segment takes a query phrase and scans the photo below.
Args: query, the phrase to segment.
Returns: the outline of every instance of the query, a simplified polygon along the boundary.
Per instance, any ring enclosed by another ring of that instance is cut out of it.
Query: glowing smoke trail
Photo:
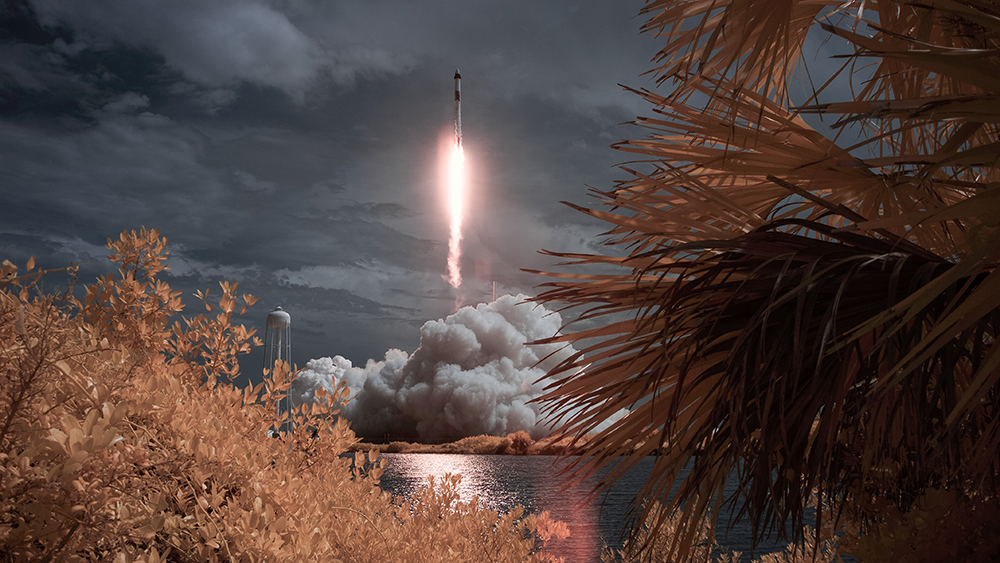
[[[449,273],[449,282],[453,287],[458,288],[462,282],[460,266],[462,233],[461,229],[463,216],[464,196],[464,152],[461,146],[455,145],[452,149],[449,164],[449,177],[448,196],[451,215],[451,225],[449,245],[448,267]]]
[[[449,160],[448,189],[448,197],[451,216],[451,226],[449,242],[448,268],[449,272],[449,282],[454,288],[458,288],[462,283],[460,266],[462,233],[461,228],[463,215],[465,182],[464,165],[465,158],[462,143],[461,112],[461,74],[457,68],[454,78],[455,82],[455,144],[452,148]]]

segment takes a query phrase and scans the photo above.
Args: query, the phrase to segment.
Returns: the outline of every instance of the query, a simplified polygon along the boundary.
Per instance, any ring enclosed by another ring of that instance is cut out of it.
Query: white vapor
[[[422,327],[420,345],[412,355],[396,349],[387,351],[383,361],[369,360],[363,368],[340,356],[310,360],[291,387],[292,402],[298,404],[313,400],[316,388],[323,387],[332,392],[337,383],[344,382],[350,389],[352,398],[343,411],[358,435],[375,441],[398,440],[429,442],[452,441],[463,437],[482,434],[503,435],[522,430],[539,440],[551,431],[540,418],[539,406],[527,402],[541,395],[547,371],[576,351],[572,347],[561,344],[531,345],[525,343],[553,336],[561,326],[560,315],[528,301],[525,295],[505,295],[492,303],[463,308],[446,319],[426,322]]]

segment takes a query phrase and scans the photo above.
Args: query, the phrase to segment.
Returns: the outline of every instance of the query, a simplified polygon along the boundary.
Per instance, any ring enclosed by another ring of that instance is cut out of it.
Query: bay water
[[[593,488],[607,472],[603,470],[589,480],[567,488],[559,470],[565,462],[553,456],[519,456],[444,454],[381,454],[386,460],[386,468],[381,480],[382,489],[398,496],[407,497],[428,483],[428,474],[437,480],[447,474],[462,474],[459,493],[465,502],[477,496],[480,503],[493,510],[505,512],[518,505],[535,514],[548,510],[552,518],[568,523],[572,535],[561,543],[556,553],[570,563],[588,563],[600,561],[602,546],[620,547],[629,518],[633,500],[642,487],[652,468],[653,458],[646,458],[601,494],[592,497]],[[742,551],[742,562],[750,561],[750,522],[740,521],[729,526],[727,510],[720,514],[717,540],[724,551]],[[758,545],[753,554],[755,558],[784,548],[784,542],[766,541]],[[726,492],[727,498],[735,492],[736,483],[731,479]]]

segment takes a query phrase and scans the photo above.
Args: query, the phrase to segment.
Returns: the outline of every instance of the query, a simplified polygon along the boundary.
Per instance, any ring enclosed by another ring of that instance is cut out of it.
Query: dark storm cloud
[[[224,86],[246,81],[280,88],[294,96],[302,96],[323,63],[323,54],[316,43],[292,24],[285,15],[262,3],[191,0],[80,3],[55,0],[34,0],[32,4],[41,24],[47,26],[62,25],[85,37],[94,37],[140,48],[150,49],[162,55],[167,63],[193,82],[213,86]]]
[[[87,276],[105,268],[103,242],[123,230],[154,226],[171,239],[171,284],[186,293],[230,279],[261,299],[248,321],[259,327],[269,308],[280,304],[293,313],[296,363],[337,353],[361,363],[392,348],[414,350],[422,323],[454,313],[456,305],[489,298],[489,281],[497,281],[501,292],[530,292],[538,280],[519,271],[549,264],[536,250],[593,250],[602,227],[558,204],[561,198],[583,203],[586,183],[607,189],[616,177],[611,165],[622,158],[606,147],[628,133],[615,126],[644,110],[615,83],[649,85],[638,77],[655,51],[655,41],[637,37],[639,2],[465,2],[153,1],[72,2],[33,0],[9,3],[0,9],[0,167],[0,251],[13,260],[35,255],[47,268],[83,260]],[[466,228],[466,285],[456,294],[444,280],[448,220],[440,191],[439,144],[451,124],[451,74],[456,65],[464,71],[465,127],[471,187]]]
[[[371,220],[408,217],[413,215],[412,211],[402,205],[394,203],[356,203],[342,206],[336,209],[332,209],[326,214],[325,219],[329,221],[341,221],[353,218],[359,218]]]

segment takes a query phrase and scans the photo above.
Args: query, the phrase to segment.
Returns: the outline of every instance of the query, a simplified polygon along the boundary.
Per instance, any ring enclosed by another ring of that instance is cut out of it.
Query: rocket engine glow
[[[448,184],[448,198],[451,215],[451,223],[448,260],[449,282],[454,288],[458,288],[462,282],[460,266],[462,233],[461,229],[464,210],[464,198],[465,184],[464,163],[465,159],[462,144],[461,113],[461,73],[456,69],[455,78],[455,143],[451,150],[449,161]]]

